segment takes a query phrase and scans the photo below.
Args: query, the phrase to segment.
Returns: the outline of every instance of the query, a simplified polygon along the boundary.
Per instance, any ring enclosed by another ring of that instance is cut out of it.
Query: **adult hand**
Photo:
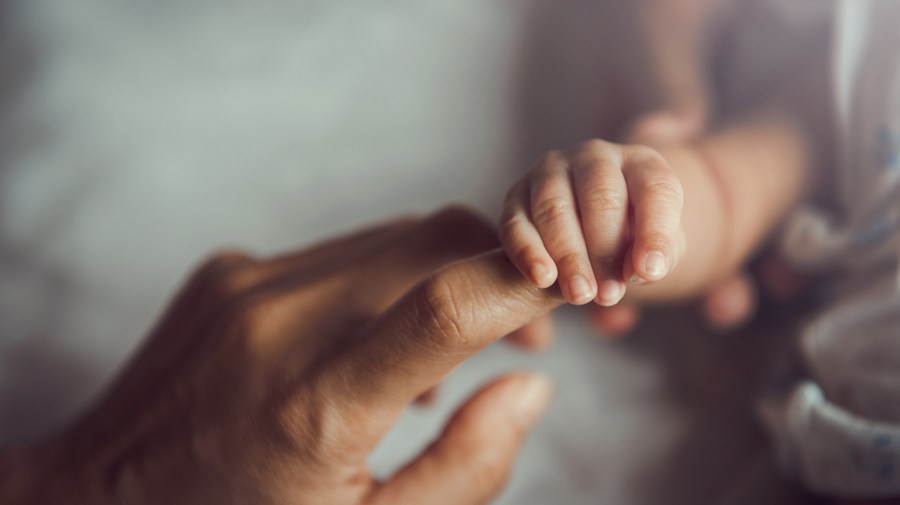
[[[192,276],[118,381],[85,417],[47,442],[0,453],[0,503],[176,504],[180,503],[333,504],[472,504],[488,502],[501,488],[521,442],[548,402],[550,390],[547,380],[526,374],[509,374],[486,386],[457,411],[441,435],[421,456],[384,483],[373,480],[365,459],[411,401],[438,383],[454,367],[495,340],[559,305],[559,298],[530,286],[499,250],[449,264],[496,246],[493,230],[469,212],[451,209],[422,221],[395,222],[298,253],[261,261],[240,253],[218,254]]]

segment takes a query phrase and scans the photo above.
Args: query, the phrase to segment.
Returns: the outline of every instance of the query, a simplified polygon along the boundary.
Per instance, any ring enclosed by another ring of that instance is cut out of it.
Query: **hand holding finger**
[[[359,419],[369,427],[358,430],[380,436],[411,401],[436,384],[454,367],[492,342],[522,326],[559,305],[562,301],[550,291],[539,290],[523,279],[501,251],[495,251],[448,267],[427,278],[371,325],[355,344],[336,356],[324,371],[324,382],[331,384],[341,384],[341,390],[333,393],[345,396],[351,410],[369,412],[365,419]]]
[[[222,253],[207,261],[192,277],[120,378],[83,418],[31,452],[20,451],[30,464],[18,474],[14,492],[39,490],[26,502],[0,482],[0,501],[18,503],[91,502],[144,504],[201,502],[322,503],[357,505],[368,501],[377,487],[365,467],[366,457],[403,408],[434,385],[452,367],[497,338],[520,327],[560,303],[553,290],[540,291],[523,280],[502,254],[494,253],[452,265],[431,276],[394,305],[398,297],[435,269],[497,244],[493,230],[470,212],[452,209],[420,221],[405,220],[329,242],[321,246],[264,260],[237,253]],[[528,393],[524,379],[511,379],[480,394],[448,427],[446,441],[424,457],[425,467],[444,466],[441,476],[462,475],[458,462],[475,455],[472,444],[493,445],[500,470],[510,461],[528,425],[536,419],[546,393]],[[469,498],[483,501],[502,483],[502,470]],[[501,428],[504,435],[485,442],[485,432]],[[50,482],[55,486],[31,487],[29,483]],[[454,448],[470,449],[454,456]],[[0,467],[7,462],[0,450]]]
[[[598,287],[595,301],[602,306],[613,306],[622,299],[626,291],[626,284],[622,274],[624,251],[628,234],[629,194],[622,168],[623,161],[620,147],[603,141],[591,141],[581,146],[572,153],[573,164],[572,177],[576,191],[584,238]]]
[[[500,219],[500,239],[511,260],[523,275],[527,278],[537,287],[546,288],[552,285],[557,279],[558,273],[556,265],[544,246],[541,237],[532,220],[530,210],[530,186],[526,179],[514,185],[507,195]]]
[[[547,251],[557,266],[559,286],[564,297],[569,303],[580,305],[590,302],[596,296],[597,287],[584,239],[581,220],[570,173],[569,161],[563,153],[550,152],[541,159],[528,178],[531,190],[530,199],[531,215],[535,226]]]

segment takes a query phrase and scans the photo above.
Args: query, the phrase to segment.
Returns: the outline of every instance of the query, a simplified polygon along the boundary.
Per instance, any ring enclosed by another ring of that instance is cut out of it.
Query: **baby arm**
[[[637,286],[630,293],[638,300],[668,300],[687,297],[704,292],[741,266],[800,198],[813,160],[806,133],[790,115],[774,107],[761,110],[703,139],[696,144],[660,146],[660,153],[668,160],[684,185],[686,197],[682,220],[688,246],[676,270],[655,285]]]
[[[508,195],[501,220],[501,241],[518,269],[535,284],[545,288],[557,280],[567,301],[583,305],[593,299],[604,306],[617,303],[627,290],[639,301],[660,301],[688,297],[704,291],[742,264],[801,196],[811,167],[824,164],[816,156],[823,148],[829,117],[825,106],[828,87],[816,82],[814,87],[804,85],[822,75],[812,66],[785,83],[784,90],[747,114],[694,143],[661,145],[655,149],[591,141],[565,151],[554,151],[544,156],[530,173],[515,185]]]

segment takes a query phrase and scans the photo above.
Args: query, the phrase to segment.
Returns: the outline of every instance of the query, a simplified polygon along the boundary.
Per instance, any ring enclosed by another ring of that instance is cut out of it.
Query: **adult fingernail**
[[[650,280],[658,280],[665,276],[667,268],[666,259],[662,252],[654,251],[647,254],[645,258],[644,267],[645,272],[649,279]]]
[[[569,292],[571,299],[571,303],[578,304],[584,304],[591,300],[594,296],[589,283],[585,277],[581,275],[576,275],[569,280]]]
[[[548,406],[551,396],[553,388],[551,379],[547,376],[542,374],[536,374],[530,376],[520,387],[512,404],[512,414],[515,422],[525,429],[531,428],[539,419]]]
[[[555,280],[547,267],[540,263],[537,263],[532,266],[531,273],[533,279],[539,287],[544,288],[549,287]]]
[[[625,296],[626,288],[622,282],[613,280],[608,280],[601,283],[598,289],[598,295],[597,300],[599,304],[608,307],[615,305]]]

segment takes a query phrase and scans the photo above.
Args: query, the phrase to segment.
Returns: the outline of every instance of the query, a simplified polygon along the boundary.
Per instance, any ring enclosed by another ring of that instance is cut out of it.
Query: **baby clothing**
[[[900,275],[900,97],[900,3],[896,0],[840,0],[836,5],[836,33],[833,63],[833,86],[839,143],[832,208],[803,207],[788,222],[781,246],[785,257],[802,271],[828,273],[829,281],[823,292],[827,308],[802,333],[799,346],[805,370],[804,378],[792,384],[784,395],[769,395],[763,402],[761,412],[775,439],[782,466],[812,491],[835,496],[875,497],[900,495]]]

